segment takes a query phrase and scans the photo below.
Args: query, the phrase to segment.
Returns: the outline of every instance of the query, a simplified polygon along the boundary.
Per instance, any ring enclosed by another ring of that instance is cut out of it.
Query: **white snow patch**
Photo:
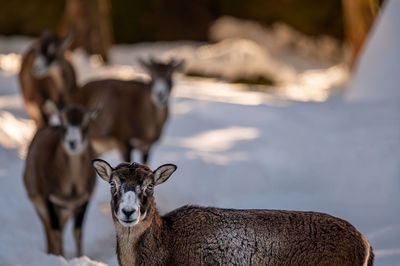
[[[184,146],[184,147],[206,152],[223,152],[229,150],[238,141],[255,139],[259,137],[259,132],[256,128],[234,127],[230,127],[222,129],[211,130],[198,134],[192,137],[185,138],[179,141],[178,144]],[[174,141],[169,139],[168,141]]]
[[[15,117],[13,114],[4,111],[0,111],[0,145],[6,148],[19,150],[20,156],[25,157],[27,149],[27,145],[33,136],[35,127],[34,122],[31,120],[24,119]]]
[[[14,74],[18,73],[20,68],[21,62],[21,55],[19,55],[14,53],[10,53],[8,54],[0,54],[0,68],[9,74]]]

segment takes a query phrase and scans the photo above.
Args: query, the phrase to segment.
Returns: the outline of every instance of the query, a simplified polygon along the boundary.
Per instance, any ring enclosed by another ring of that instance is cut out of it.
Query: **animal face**
[[[151,76],[152,80],[152,99],[157,105],[162,106],[167,106],[169,97],[171,91],[172,85],[172,76],[174,72],[182,67],[184,63],[183,61],[179,61],[171,60],[170,62],[166,63],[156,61],[152,59],[148,62],[140,60],[141,65],[146,68]]]
[[[157,104],[161,106],[167,106],[171,89],[171,81],[170,79],[158,77],[159,78],[153,78],[152,85],[152,91],[151,96],[152,94],[152,100]]]
[[[106,162],[99,159],[93,160],[93,165],[100,177],[109,183],[111,188],[111,208],[114,219],[124,226],[131,227],[136,225],[150,218],[152,214],[152,206],[154,206],[153,190],[155,186],[165,182],[177,168],[174,164],[168,164],[161,166],[152,172],[147,166],[134,163],[122,163],[114,169]]]
[[[81,107],[74,106],[68,107],[61,111],[60,114],[61,125],[64,130],[63,142],[63,146],[65,150],[69,155],[73,155],[78,154],[87,146],[88,142],[88,132],[90,123],[94,116],[93,112],[85,110]]]
[[[69,46],[71,39],[70,33],[63,38],[59,38],[55,36],[49,31],[44,31],[42,35],[39,40],[36,55],[33,62],[32,69],[32,74],[37,78],[44,78],[50,75],[55,71],[59,70],[59,63],[61,58],[63,58],[65,50]]]

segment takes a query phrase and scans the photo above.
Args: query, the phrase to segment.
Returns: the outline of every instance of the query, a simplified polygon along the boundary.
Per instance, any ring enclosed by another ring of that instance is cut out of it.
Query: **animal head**
[[[111,188],[111,209],[114,220],[127,227],[131,227],[141,223],[149,219],[152,215],[154,211],[154,200],[153,193],[154,187],[165,182],[178,167],[172,164],[166,164],[159,167],[152,172],[147,166],[135,163],[121,163],[114,169],[105,161],[96,158],[92,163],[100,177],[109,183]]]
[[[64,59],[64,53],[71,43],[72,39],[72,33],[69,33],[65,36],[61,38],[57,37],[48,30],[45,30],[42,34],[38,41],[36,48],[36,55],[33,62],[32,69],[32,74],[37,78],[45,78],[49,76],[53,71],[57,71],[59,68],[60,59]]]
[[[45,104],[46,112],[59,118],[60,125],[63,130],[63,134],[62,143],[64,150],[70,155],[75,155],[80,153],[87,146],[89,137],[88,134],[90,123],[97,117],[98,111],[97,109],[93,110],[89,110],[79,106],[65,106],[62,110],[58,110],[54,102],[48,100]]]
[[[172,85],[172,76],[174,72],[182,68],[184,64],[184,60],[177,61],[173,59],[166,63],[155,60],[152,58],[148,61],[141,59],[139,60],[140,64],[148,71],[152,79],[151,85],[152,93],[152,98],[154,102],[158,105],[163,107],[167,106],[169,97],[171,91]]]

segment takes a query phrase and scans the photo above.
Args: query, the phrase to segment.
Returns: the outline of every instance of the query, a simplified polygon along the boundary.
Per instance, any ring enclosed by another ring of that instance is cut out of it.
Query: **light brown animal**
[[[42,222],[47,237],[47,253],[63,255],[62,236],[63,229],[69,217],[74,216],[74,235],[77,248],[77,256],[82,255],[82,225],[88,202],[95,185],[95,173],[90,164],[94,157],[94,152],[88,138],[88,133],[90,122],[94,117],[94,113],[77,106],[66,107],[60,114],[61,126],[44,126],[37,131],[30,145],[26,160],[24,175],[24,183],[29,197],[33,204]]]
[[[72,34],[69,34],[62,38],[58,38],[48,31],[44,31],[40,38],[30,47],[23,57],[19,77],[22,95],[24,100],[26,109],[28,114],[34,121],[37,127],[39,128],[47,124],[49,119],[48,115],[43,108],[44,103],[48,100],[53,100],[60,108],[65,103],[69,103],[69,98],[70,94],[75,93],[76,87],[76,77],[73,67],[66,57],[65,52],[71,42]]]
[[[122,163],[114,169],[105,161],[97,159],[92,163],[100,177],[111,184],[111,210],[116,230],[118,259],[120,265],[243,265],[333,265],[350,266],[373,265],[373,255],[371,246],[365,237],[346,221],[323,213],[273,210],[244,210],[224,209],[208,207],[184,206],[160,217],[155,206],[153,194],[154,187],[166,181],[177,168],[171,164],[162,165],[154,171],[143,165],[132,163]]]
[[[147,68],[152,78],[150,82],[144,82],[133,80],[128,81],[112,79],[94,81],[88,83],[81,88],[75,96],[75,102],[92,109],[100,103],[102,110],[98,117],[94,122],[91,134],[93,141],[94,147],[99,154],[112,149],[117,148],[125,161],[131,161],[131,154],[134,148],[141,150],[143,163],[147,163],[149,154],[151,147],[160,137],[165,123],[168,117],[168,109],[169,97],[172,87],[172,76],[173,72],[182,66],[184,62],[178,62],[173,60],[167,63],[162,63],[152,60],[149,62],[140,61]]]

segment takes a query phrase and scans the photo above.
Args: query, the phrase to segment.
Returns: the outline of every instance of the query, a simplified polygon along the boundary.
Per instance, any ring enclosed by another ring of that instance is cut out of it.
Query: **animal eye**
[[[151,191],[153,189],[154,185],[153,184],[149,184],[146,188],[146,190]]]
[[[114,182],[112,180],[110,183],[111,191],[112,191],[114,196],[118,195],[117,194],[116,186]]]

